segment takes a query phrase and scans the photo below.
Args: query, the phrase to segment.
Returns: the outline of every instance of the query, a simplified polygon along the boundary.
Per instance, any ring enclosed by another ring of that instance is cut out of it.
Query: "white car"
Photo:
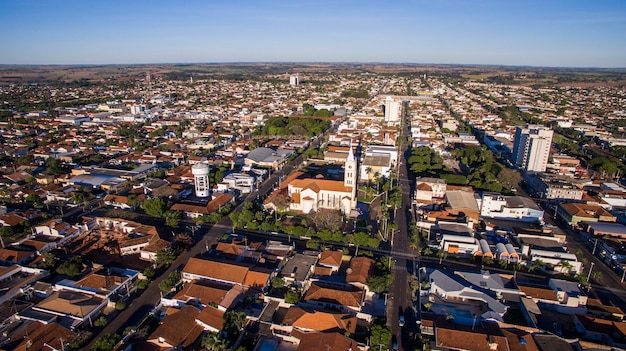
[[[399,326],[402,327],[405,325],[405,318],[402,314],[399,319]]]

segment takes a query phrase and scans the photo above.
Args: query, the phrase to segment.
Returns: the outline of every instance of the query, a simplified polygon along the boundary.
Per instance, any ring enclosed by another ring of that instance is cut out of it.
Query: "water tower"
[[[195,191],[196,196],[201,198],[209,196],[209,165],[205,164],[196,164],[191,167],[192,173],[194,175],[194,179]]]

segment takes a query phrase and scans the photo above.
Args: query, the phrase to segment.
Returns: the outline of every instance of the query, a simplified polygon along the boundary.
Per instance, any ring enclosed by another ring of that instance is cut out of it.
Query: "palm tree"
[[[545,262],[541,260],[537,260],[533,262],[532,263],[530,267],[530,271],[533,271],[544,267],[545,266]]]
[[[565,273],[568,275],[573,267],[571,263],[567,260],[561,260],[558,266],[560,267],[560,271],[563,272],[565,269]]]
[[[215,333],[210,333],[205,336],[202,340],[201,345],[202,346],[211,351],[222,351],[226,350],[227,345],[227,341],[220,336],[219,334]]]
[[[445,250],[441,249],[437,251],[437,257],[441,258],[440,259],[439,263],[440,265],[442,264],[442,260],[447,257],[447,252]]]

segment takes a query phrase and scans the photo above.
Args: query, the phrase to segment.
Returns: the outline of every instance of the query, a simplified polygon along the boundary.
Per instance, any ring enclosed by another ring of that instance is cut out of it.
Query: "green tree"
[[[148,267],[142,272],[145,277],[150,280],[153,279],[156,273],[155,269],[151,267]]]
[[[371,345],[374,345],[374,350],[381,346],[386,347],[390,343],[392,335],[390,329],[384,324],[375,323],[372,325],[371,332],[370,341]]]
[[[349,242],[354,245],[356,246],[355,256],[358,256],[358,251],[360,246],[366,246],[375,248],[379,246],[379,241],[375,238],[371,238],[369,234],[365,232],[357,232],[349,238]]]
[[[80,275],[83,269],[83,265],[82,260],[80,256],[73,256],[70,260],[63,263],[56,270],[58,274],[64,274],[73,277]]]
[[[271,287],[274,289],[280,289],[284,287],[285,286],[285,282],[283,278],[278,276],[276,276],[272,279],[271,283]]]
[[[298,292],[291,290],[289,290],[285,293],[284,298],[285,302],[290,304],[294,304],[298,303],[299,300],[299,296]]]
[[[393,281],[393,276],[390,274],[385,274],[383,275],[372,275],[367,278],[367,285],[370,290],[378,294],[382,292],[386,291]]]
[[[8,226],[3,226],[1,227],[0,228],[0,236],[4,238],[12,236],[14,234],[14,230],[12,227]]]
[[[168,267],[176,259],[176,255],[174,251],[174,250],[169,247],[167,247],[158,251],[156,255],[156,264],[159,266],[164,266]]]
[[[144,211],[149,215],[155,217],[162,218],[166,212],[167,206],[164,200],[160,198],[153,198],[151,199],[145,200],[141,206]]]
[[[227,346],[227,341],[218,334],[216,333],[209,333],[203,337],[200,345],[210,351],[222,351],[226,350]]]
[[[244,312],[232,310],[229,310],[224,313],[224,324],[223,329],[227,334],[229,338],[236,338],[245,324],[246,320],[246,315]]]
[[[177,211],[167,211],[164,213],[165,219],[165,224],[170,227],[174,228],[178,227],[181,216],[181,212]]]
[[[107,325],[108,323],[107,318],[103,315],[99,316],[94,322],[94,326],[99,327],[103,327]]]
[[[177,271],[172,271],[166,279],[160,282],[158,286],[163,292],[168,292],[178,285],[178,284],[181,280],[181,273]]]
[[[315,250],[319,249],[320,245],[320,242],[317,240],[315,240],[311,239],[313,240],[309,240],[306,242],[306,246],[308,249]]]
[[[104,335],[98,339],[90,349],[90,351],[111,351],[115,346],[122,338],[117,334],[113,334],[109,333]]]

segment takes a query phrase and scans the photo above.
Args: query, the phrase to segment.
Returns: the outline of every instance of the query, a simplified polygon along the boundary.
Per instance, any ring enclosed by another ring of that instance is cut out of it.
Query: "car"
[[[405,325],[405,318],[402,314],[399,319],[399,326],[401,326],[401,327]]]

